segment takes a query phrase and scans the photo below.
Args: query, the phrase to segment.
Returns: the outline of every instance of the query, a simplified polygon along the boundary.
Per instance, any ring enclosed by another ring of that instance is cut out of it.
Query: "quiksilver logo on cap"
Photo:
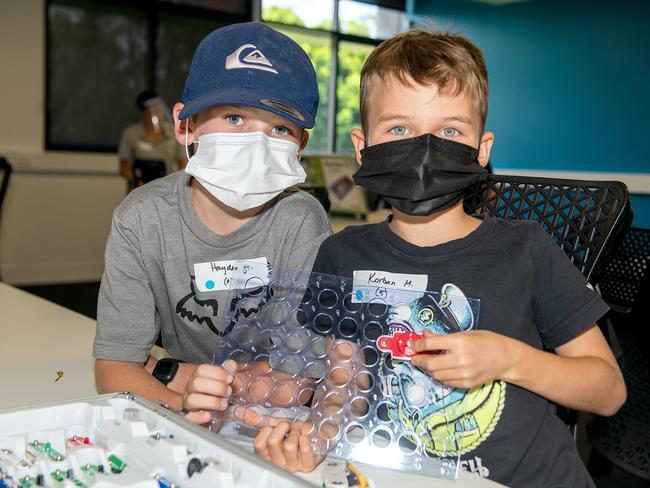
[[[275,70],[270,62],[254,44],[244,44],[235,50],[234,52],[227,56],[225,63],[225,69],[229,70],[236,69],[256,69],[271,72],[275,74],[279,73]],[[241,57],[246,51],[248,53]]]

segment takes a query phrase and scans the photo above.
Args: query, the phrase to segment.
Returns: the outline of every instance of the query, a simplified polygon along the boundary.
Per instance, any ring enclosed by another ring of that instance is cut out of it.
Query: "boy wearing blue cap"
[[[293,40],[261,23],[248,23],[229,26],[212,32],[197,47],[183,93],[183,103],[176,104],[173,110],[177,140],[187,147],[196,143],[197,151],[189,160],[185,172],[178,172],[134,190],[115,210],[108,242],[98,304],[97,329],[94,345],[97,390],[102,393],[127,390],[178,409],[196,410],[189,419],[202,423],[210,417],[199,410],[224,410],[234,373],[210,364],[218,336],[226,333],[222,326],[229,284],[240,261],[252,262],[266,271],[268,267],[310,269],[320,243],[331,233],[325,212],[314,198],[292,187],[306,179],[299,158],[310,137],[305,129],[313,127],[319,100],[315,71],[307,55]],[[173,358],[148,362],[153,368],[153,378],[143,366],[158,335]]]
[[[394,371],[382,379],[391,409],[408,432],[418,432],[418,441],[431,456],[460,456],[464,469],[513,487],[594,487],[593,482],[581,461],[569,430],[556,414],[556,404],[601,415],[613,415],[623,403],[627,394],[618,364],[595,322],[608,310],[606,305],[573,264],[538,224],[467,215],[463,208],[463,189],[484,178],[494,135],[484,131],[487,109],[487,72],[481,51],[464,37],[415,29],[385,41],[370,54],[361,72],[360,109],[363,128],[351,131],[360,169],[354,176],[355,182],[383,196],[392,205],[393,216],[383,223],[349,228],[327,239],[320,248],[313,268],[316,272],[353,278],[354,286],[365,287],[371,280],[411,285],[413,289],[441,292],[437,310],[457,313],[453,321],[437,319],[433,308],[414,308],[385,324],[389,331],[410,331],[424,336],[410,344],[415,354],[409,361],[394,362]],[[254,441],[255,449],[263,457],[291,471],[312,470],[320,459],[312,453],[309,441],[311,425],[270,419]],[[264,419],[243,410],[240,418],[258,426]],[[468,298],[481,300],[478,317],[466,307]],[[435,400],[422,404],[425,388]]]

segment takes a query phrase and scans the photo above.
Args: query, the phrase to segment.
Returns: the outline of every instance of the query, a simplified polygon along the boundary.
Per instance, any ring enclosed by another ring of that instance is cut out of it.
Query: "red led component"
[[[89,438],[75,435],[71,436],[67,441],[70,446],[80,446],[84,445],[91,446],[93,445]]]
[[[390,353],[393,359],[409,359],[416,354],[409,345],[412,341],[417,340],[423,337],[421,334],[409,331],[405,332],[402,331],[396,332],[392,335],[382,335],[377,340],[377,347],[380,351]]]

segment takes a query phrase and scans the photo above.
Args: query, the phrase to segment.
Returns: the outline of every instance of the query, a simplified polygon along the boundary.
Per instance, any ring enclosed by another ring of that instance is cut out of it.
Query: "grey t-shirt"
[[[320,243],[332,233],[326,215],[318,201],[303,191],[287,191],[272,201],[256,216],[240,229],[226,236],[217,235],[204,226],[193,209],[189,196],[190,176],[182,172],[178,172],[148,184],[131,192],[115,210],[105,255],[105,267],[98,300],[97,325],[93,354],[98,359],[144,362],[160,331],[164,347],[173,357],[194,363],[211,362],[218,334],[225,329],[223,319],[228,291],[224,287],[219,291],[208,291],[204,281],[198,287],[195,278],[195,264],[216,268],[227,265],[226,261],[265,258],[270,266],[280,269],[311,269]]]

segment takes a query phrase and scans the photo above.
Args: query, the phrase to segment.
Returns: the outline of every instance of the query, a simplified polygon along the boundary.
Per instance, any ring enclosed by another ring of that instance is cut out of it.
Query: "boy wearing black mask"
[[[361,286],[382,276],[383,282],[412,283],[420,290],[444,291],[452,285],[465,296],[481,300],[478,320],[456,333],[432,332],[422,321],[417,329],[424,337],[411,343],[416,354],[403,372],[443,386],[441,402],[471,397],[475,408],[447,428],[461,438],[459,453],[441,452],[431,441],[436,424],[414,414],[423,435],[421,442],[435,455],[461,454],[461,467],[512,487],[576,487],[595,486],[580,459],[571,433],[556,414],[554,403],[602,415],[613,415],[625,400],[626,390],[618,365],[595,322],[607,311],[607,306],[537,223],[506,221],[487,216],[480,218],[464,213],[462,197],[464,188],[484,178],[494,135],[484,131],[487,109],[487,73],[481,51],[463,37],[415,30],[389,39],[371,53],[361,72],[361,106],[362,130],[354,129],[351,134],[360,168],[354,177],[355,182],[383,196],[393,207],[393,216],[383,223],[349,228],[327,239],[320,248],[313,271],[352,278]],[[305,426],[282,423],[263,429],[255,443],[257,452],[289,470],[312,469],[313,458],[295,448]],[[415,405],[408,393],[398,400],[401,410],[425,412],[432,405]]]

